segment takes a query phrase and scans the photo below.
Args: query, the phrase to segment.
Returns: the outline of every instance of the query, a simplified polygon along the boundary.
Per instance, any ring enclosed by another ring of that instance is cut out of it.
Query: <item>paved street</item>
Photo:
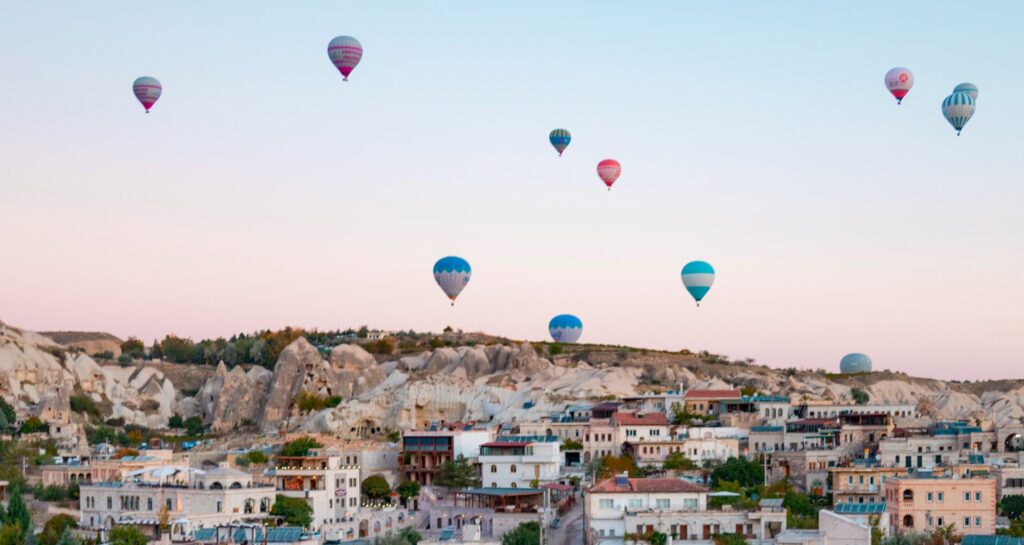
[[[580,501],[568,512],[562,518],[560,527],[556,529],[549,529],[548,540],[549,545],[583,545],[583,531],[584,527],[583,522],[583,505]]]

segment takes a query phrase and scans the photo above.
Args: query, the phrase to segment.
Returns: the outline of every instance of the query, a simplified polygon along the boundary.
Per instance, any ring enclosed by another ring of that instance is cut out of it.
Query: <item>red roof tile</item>
[[[617,486],[615,477],[601,482],[590,488],[590,493],[637,493],[699,493],[709,491],[706,487],[682,480],[669,478],[648,478],[640,479],[628,478],[626,486]]]
[[[687,399],[722,399],[741,398],[742,395],[739,389],[728,389],[726,390],[693,390],[687,391],[683,398]]]
[[[612,417],[613,422],[619,425],[646,426],[668,426],[669,422],[665,414],[660,412],[644,413],[627,413],[617,412]]]

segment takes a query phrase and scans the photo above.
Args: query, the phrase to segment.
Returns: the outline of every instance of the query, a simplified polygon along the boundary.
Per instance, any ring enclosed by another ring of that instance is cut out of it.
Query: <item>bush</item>
[[[100,417],[100,412],[94,401],[86,395],[76,395],[71,395],[69,400],[71,410],[76,413],[89,415],[98,418]]]
[[[48,426],[44,423],[36,416],[32,416],[23,423],[20,430],[21,433],[26,434],[40,432],[48,431]]]
[[[566,450],[573,451],[578,450],[582,450],[584,446],[581,442],[570,438],[564,441],[561,445],[561,450],[565,451]]]
[[[116,525],[110,530],[109,537],[109,543],[112,545],[146,545],[148,541],[147,537],[137,528],[133,526]]]
[[[548,354],[552,356],[556,356],[562,354],[564,351],[564,347],[559,343],[552,343],[548,345]]]
[[[114,359],[114,355],[112,351],[102,351],[104,352],[99,352],[92,355],[93,359],[97,359],[112,360]]]
[[[203,435],[205,429],[201,418],[196,415],[185,420],[186,434],[194,437]]]
[[[133,337],[130,337],[120,345],[122,355],[126,355],[130,358],[142,359],[145,355],[145,348],[143,342],[137,338]]]
[[[395,348],[395,343],[391,340],[386,338],[363,345],[367,351],[373,354],[377,354],[388,355],[392,354]]]
[[[298,457],[307,456],[310,450],[323,447],[323,445],[311,437],[301,437],[284,444],[279,455],[287,457]]]
[[[251,463],[256,464],[263,464],[267,463],[268,459],[265,453],[258,450],[254,450],[249,452],[245,456]]]
[[[74,517],[64,514],[57,514],[48,520],[45,524],[42,532],[39,536],[39,541],[40,545],[57,545],[66,529],[77,528],[77,521]]]
[[[667,470],[692,470],[697,469],[697,464],[688,458],[681,452],[673,452],[668,454],[663,466]]]
[[[365,496],[373,500],[385,500],[389,498],[391,490],[389,485],[386,479],[379,475],[373,475],[362,481],[361,486],[361,493]]]
[[[126,366],[132,363],[134,359],[130,355],[126,354],[121,354],[117,359],[117,363],[122,366]]]
[[[535,521],[521,523],[512,530],[504,534],[501,539],[502,545],[540,545],[540,528],[539,523]]]
[[[1022,514],[1024,511],[1024,496],[1018,495],[1007,495],[1002,498],[999,503],[999,507],[1001,514],[1011,519],[1020,519]]]
[[[275,502],[270,511],[271,515],[282,517],[288,525],[304,527],[308,527],[312,520],[312,507],[302,499],[296,498],[291,498],[278,494],[275,499]]]
[[[342,402],[342,397],[337,395],[327,396],[322,396],[312,393],[306,392],[302,392],[296,397],[295,402],[301,412],[306,413],[313,411],[317,411],[338,406]]]
[[[764,471],[760,463],[756,461],[748,461],[743,458],[730,457],[727,461],[712,472],[711,479],[712,486],[716,486],[721,482],[725,481],[736,482],[745,487],[753,487],[762,484],[764,480]]]
[[[855,387],[851,389],[850,394],[855,403],[859,405],[863,405],[868,403],[870,399],[869,394],[863,390]]]
[[[406,500],[418,497],[421,489],[421,483],[414,481],[404,481],[396,489],[402,499]]]
[[[168,421],[168,427],[172,429],[180,429],[184,428],[184,421],[181,416],[177,414],[173,414]]]

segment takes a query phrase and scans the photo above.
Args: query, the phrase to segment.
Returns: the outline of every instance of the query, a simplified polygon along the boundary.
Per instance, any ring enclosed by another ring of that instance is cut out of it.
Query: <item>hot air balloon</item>
[[[953,90],[953,93],[963,92],[969,95],[973,101],[977,102],[978,93],[978,89],[976,85],[972,83],[965,82],[957,85]]]
[[[574,343],[581,337],[583,324],[579,318],[573,315],[565,314],[553,317],[549,323],[549,332],[555,342],[564,343]]]
[[[709,263],[702,261],[693,261],[688,263],[682,268],[681,273],[682,282],[691,295],[696,301],[698,306],[712,286],[714,281],[715,275],[714,269]]]
[[[435,280],[454,305],[455,300],[460,293],[469,282],[471,275],[471,268],[468,262],[460,257],[450,256],[440,259],[434,264],[433,273]]]
[[[840,372],[844,374],[861,373],[871,372],[872,368],[872,361],[867,355],[860,353],[851,353],[844,356],[840,362]]]
[[[363,50],[359,41],[352,37],[348,36],[338,36],[330,41],[328,45],[328,54],[331,61],[343,76],[344,81],[348,81],[348,77],[361,60]]]
[[[969,94],[962,92],[956,92],[945,98],[942,103],[942,112],[947,121],[956,129],[958,137],[963,128],[973,115],[975,111],[975,105],[974,101]]]
[[[914,81],[913,73],[909,69],[901,67],[890,69],[886,74],[884,80],[886,87],[897,100],[899,105],[902,100],[912,88]]]
[[[608,188],[609,191],[621,174],[621,166],[619,162],[613,159],[606,159],[599,162],[597,166],[597,172],[599,176]]]
[[[567,147],[571,140],[571,135],[569,131],[564,129],[555,129],[549,133],[549,140],[551,144],[558,152],[559,156],[561,156],[563,152]]]
[[[156,78],[150,77],[139,77],[133,83],[133,92],[135,96],[144,107],[147,114],[149,113],[150,109],[160,97],[162,93],[162,87],[160,83]]]

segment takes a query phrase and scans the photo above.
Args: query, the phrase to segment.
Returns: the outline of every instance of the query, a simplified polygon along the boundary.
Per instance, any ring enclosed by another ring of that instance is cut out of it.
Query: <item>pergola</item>
[[[496,512],[536,512],[538,508],[542,507],[545,491],[537,488],[475,488],[463,490],[454,496],[454,505],[458,507],[461,498],[465,507],[492,509]]]

